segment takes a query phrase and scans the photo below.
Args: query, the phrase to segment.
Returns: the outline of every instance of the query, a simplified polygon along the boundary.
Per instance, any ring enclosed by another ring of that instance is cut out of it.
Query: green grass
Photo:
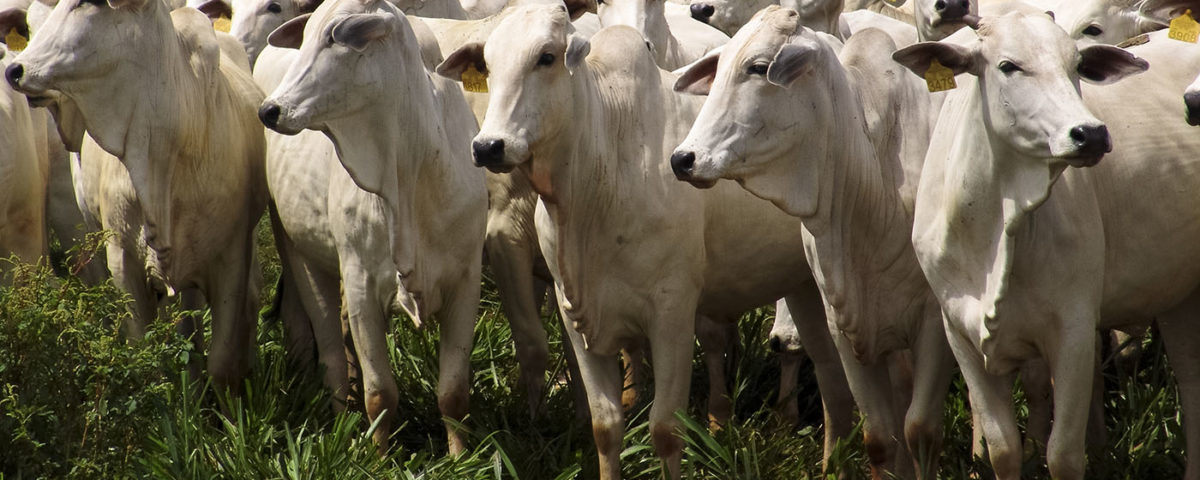
[[[446,457],[445,434],[436,406],[436,324],[417,331],[407,319],[394,318],[389,334],[392,368],[402,392],[393,450],[379,457],[369,439],[372,426],[361,412],[334,413],[318,378],[296,376],[288,370],[281,325],[266,317],[261,322],[254,368],[243,397],[218,402],[211,388],[191,389],[185,366],[194,353],[166,320],[153,323],[144,342],[125,342],[117,332],[128,299],[108,283],[92,287],[44,268],[22,267],[13,271],[13,288],[0,288],[0,479],[71,478],[284,479],[591,479],[597,476],[590,426],[577,420],[569,388],[548,388],[544,417],[530,419],[522,392],[515,391],[518,371],[511,334],[492,285],[486,277],[472,356],[474,379],[468,419],[471,449],[458,459]],[[801,428],[784,427],[769,411],[778,387],[778,364],[764,345],[773,312],[767,307],[743,316],[738,354],[730,361],[736,420],[712,435],[702,422],[707,379],[697,350],[690,406],[678,415],[684,423],[684,477],[697,479],[821,479],[821,408],[809,365],[802,369],[799,389]],[[1183,444],[1176,390],[1159,341],[1151,337],[1140,370],[1128,378],[1105,375],[1108,442],[1101,455],[1089,462],[1089,478],[1114,479],[1178,478],[1183,472]],[[970,458],[970,419],[963,382],[957,379],[947,402],[942,478],[961,479],[977,473],[987,479],[987,464]],[[642,402],[629,413],[622,461],[625,478],[658,478],[660,466],[650,446],[647,422],[649,391],[643,391]],[[850,479],[867,478],[861,443],[856,437],[843,442],[835,452],[832,471]],[[267,228],[259,228],[265,275],[264,300],[270,300],[279,270]],[[545,315],[551,341],[551,380],[562,376],[565,366],[557,319]],[[1048,478],[1042,459],[1029,457],[1025,478]],[[1026,414],[1020,392],[1015,395],[1020,419]]]

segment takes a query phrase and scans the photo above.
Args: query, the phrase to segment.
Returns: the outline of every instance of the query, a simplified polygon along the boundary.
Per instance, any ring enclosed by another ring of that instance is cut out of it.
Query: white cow
[[[321,0],[232,0],[232,12],[230,33],[242,44],[248,56],[251,66],[255,65],[258,55],[267,46],[267,36],[285,22],[302,14],[312,12],[319,4]]]
[[[972,408],[980,414],[997,479],[1019,478],[1022,448],[1011,403],[1011,371],[1020,361],[1037,355],[1046,358],[1054,388],[1054,422],[1047,453],[1050,475],[1064,480],[1084,477],[1084,434],[1097,328],[1132,327],[1156,316],[1179,380],[1191,459],[1196,458],[1198,379],[1195,291],[1200,281],[1197,223],[1187,217],[1197,209],[1194,138],[1177,119],[1182,112],[1177,94],[1194,74],[1200,55],[1192,44],[1165,39],[1165,32],[1152,35],[1149,44],[1125,50],[1099,45],[1080,48],[1045,16],[1012,14],[982,21],[975,40],[962,45],[920,44],[896,53],[897,60],[921,73],[933,58],[963,74],[941,113],[919,189],[913,239],[922,267],[945,309],[947,335],[969,386]],[[1133,54],[1150,59],[1151,71],[1108,87],[1083,86],[1081,101],[1079,80],[1105,84],[1147,69],[1149,64]],[[1108,160],[1091,169],[1067,168],[1093,166],[1111,149]],[[1192,461],[1186,479],[1198,478]]]
[[[111,4],[62,0],[28,47],[5,69],[6,80],[33,101],[59,95],[70,103],[57,102],[59,127],[72,133],[66,143],[79,146],[84,126],[89,136],[82,153],[85,172],[102,181],[96,197],[86,200],[97,207],[103,226],[115,234],[107,244],[108,264],[118,284],[133,295],[135,311],[125,325],[135,339],[144,333],[145,323],[156,316],[158,294],[195,289],[212,307],[214,337],[208,360],[209,373],[218,387],[238,388],[249,367],[257,316],[256,269],[252,231],[265,206],[262,130],[255,124],[254,105],[262,100],[246,69],[247,65],[222,51],[208,19],[192,8],[171,12],[159,1],[116,0]],[[126,35],[138,35],[143,41],[127,42]]]
[[[1056,23],[1063,27],[1071,37],[1081,40],[1086,44],[1117,44],[1140,34],[1167,28],[1170,20],[1180,15],[1188,8],[1200,15],[1200,2],[1193,0],[1061,0],[1048,6],[1055,13]]]
[[[696,315],[719,319],[805,288],[803,252],[794,240],[799,224],[772,210],[757,208],[755,199],[731,186],[702,193],[671,180],[664,144],[677,141],[693,118],[699,102],[674,95],[669,86],[674,78],[657,67],[639,32],[621,26],[604,29],[590,41],[569,33],[567,13],[559,6],[525,6],[501,22],[484,45],[468,45],[448,57],[437,71],[454,79],[470,64],[487,71],[491,97],[486,119],[473,145],[476,164],[500,171],[518,169],[527,174],[540,197],[536,222],[542,251],[554,276],[559,305],[587,387],[602,479],[618,478],[624,415],[620,404],[622,376],[614,357],[619,349],[647,342],[656,380],[649,427],[655,447],[671,477],[678,477],[682,445],[674,412],[686,405]],[[817,372],[830,419],[826,430],[843,435],[848,405],[835,371]],[[808,353],[834,366],[832,346],[824,326],[805,310],[805,331],[812,333]]]
[[[665,13],[667,0],[608,0],[599,7],[600,22],[602,26],[626,25],[634,28],[643,34],[654,52],[658,65],[665,69],[672,70],[688,64],[698,59],[709,51],[728,42],[729,37],[715,28],[688,17],[668,17]]]
[[[12,256],[22,263],[37,263],[45,251],[44,199],[48,178],[48,167],[44,150],[46,145],[45,130],[36,127],[32,112],[23,95],[14,91],[7,85],[0,85],[0,153],[0,188],[0,272],[8,270],[7,260]],[[0,46],[0,66],[6,66],[11,55],[4,46]],[[0,281],[4,283],[12,280],[7,278]],[[4,12],[0,12],[1,21]]]
[[[880,477],[882,468],[907,477],[914,466],[907,461],[910,451],[921,478],[935,477],[941,440],[942,407],[954,365],[941,326],[940,307],[924,280],[908,239],[917,180],[940,98],[927,94],[923,82],[905,78],[887,55],[896,48],[891,38],[882,31],[869,29],[851,35],[839,56],[821,35],[803,27],[796,11],[770,6],[744,27],[721,55],[707,58],[688,69],[676,85],[680,90],[710,94],[692,131],[670,158],[677,177],[706,188],[722,178],[736,179],[745,189],[804,221],[806,254],[825,301],[826,314],[855,397],[866,418],[865,440],[875,476]],[[912,349],[915,363],[914,389],[904,422],[894,416],[910,398],[893,398],[887,355],[901,349]]]
[[[339,205],[361,205],[376,211],[355,214],[377,220],[382,215],[383,231],[359,228],[354,233],[368,238],[337,240],[366,245],[392,259],[387,270],[354,263],[354,256],[341,256],[343,248],[338,246],[351,329],[363,374],[365,403],[370,419],[383,421],[374,438],[382,448],[393,430],[399,392],[389,367],[384,309],[348,300],[352,297],[390,299],[399,286],[398,302],[417,323],[437,319],[440,326],[438,404],[445,419],[451,454],[465,450],[464,433],[454,426],[467,415],[471,375],[469,357],[480,292],[480,277],[487,204],[483,173],[470,167],[469,139],[475,132],[474,119],[456,84],[428,75],[417,38],[404,13],[386,1],[339,0],[322,4],[310,17],[297,17],[272,33],[272,45],[300,46],[299,56],[259,113],[264,124],[284,134],[295,134],[306,128],[324,131],[336,147],[339,160],[358,187],[377,196],[375,201],[362,204],[363,194],[348,187],[329,191],[353,196]]]

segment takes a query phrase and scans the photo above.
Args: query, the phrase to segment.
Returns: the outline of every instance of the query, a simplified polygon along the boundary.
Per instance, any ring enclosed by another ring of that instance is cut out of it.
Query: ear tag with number
[[[213,26],[215,30],[226,33],[229,33],[231,26],[231,19],[228,17],[223,15],[213,21]]]
[[[1181,15],[1170,21],[1168,36],[1169,38],[1190,43],[1197,43],[1198,38],[1200,38],[1200,23],[1197,23],[1192,17],[1190,8]]]
[[[484,93],[488,93],[487,79],[487,75],[481,72],[476,68],[474,63],[470,63],[460,76],[465,90],[469,92]]]
[[[934,59],[924,76],[929,92],[937,92],[949,90],[956,88],[956,84],[953,71],[942,65],[935,59]]]
[[[22,51],[26,48],[28,40],[26,36],[19,33],[16,27],[13,27],[4,38],[4,42],[6,45],[8,50],[16,52]]]

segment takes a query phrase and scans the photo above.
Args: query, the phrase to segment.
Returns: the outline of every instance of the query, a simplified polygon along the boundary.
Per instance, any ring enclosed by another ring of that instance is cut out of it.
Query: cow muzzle
[[[670,156],[670,162],[673,172],[678,180],[687,182],[698,188],[705,189],[713,187],[716,182],[711,180],[697,178],[694,174],[696,158],[695,152],[684,150],[677,150]]]
[[[506,158],[505,141],[502,139],[477,139],[472,142],[472,155],[476,166],[486,168],[494,173],[509,173],[516,167],[505,163]]]
[[[1111,139],[1105,125],[1082,125],[1072,128],[1069,132],[1069,136],[1075,148],[1075,153],[1066,159],[1069,165],[1076,167],[1088,167],[1096,165],[1105,154],[1112,150]]]
[[[930,22],[933,27],[938,27],[946,24],[961,23],[970,12],[970,0],[937,0],[934,6],[937,17]]]
[[[303,128],[298,128],[285,121],[285,113],[282,106],[272,101],[266,101],[260,108],[258,112],[258,116],[263,125],[279,133],[287,135],[294,135],[300,132]]]
[[[692,18],[704,23],[709,23],[710,19],[715,13],[715,8],[713,5],[702,3],[695,3],[690,5],[690,11]]]
[[[1185,93],[1184,98],[1186,109],[1186,119],[1189,125],[1196,126],[1200,126],[1200,91],[1198,91]]]

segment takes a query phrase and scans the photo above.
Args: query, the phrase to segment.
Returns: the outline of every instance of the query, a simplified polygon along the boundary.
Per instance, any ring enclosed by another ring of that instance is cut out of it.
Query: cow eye
[[[1090,25],[1082,30],[1082,34],[1090,36],[1098,36],[1102,34],[1103,30],[1099,27],[1095,25]]]
[[[553,64],[555,57],[552,53],[542,53],[537,62],[537,65],[542,66],[547,66]]]
[[[1010,74],[1016,72],[1023,71],[1019,66],[1012,62],[1007,60],[1004,60],[999,63],[998,67],[1000,71],[1006,74]]]
[[[762,63],[757,63],[750,65],[747,69],[747,74],[752,75],[766,75],[768,68],[768,64]]]
[[[77,6],[90,5],[99,7],[103,7],[107,5],[106,0],[81,0]]]
[[[267,7],[267,11],[271,13],[281,13],[282,8],[280,4],[276,2],[271,2]]]

